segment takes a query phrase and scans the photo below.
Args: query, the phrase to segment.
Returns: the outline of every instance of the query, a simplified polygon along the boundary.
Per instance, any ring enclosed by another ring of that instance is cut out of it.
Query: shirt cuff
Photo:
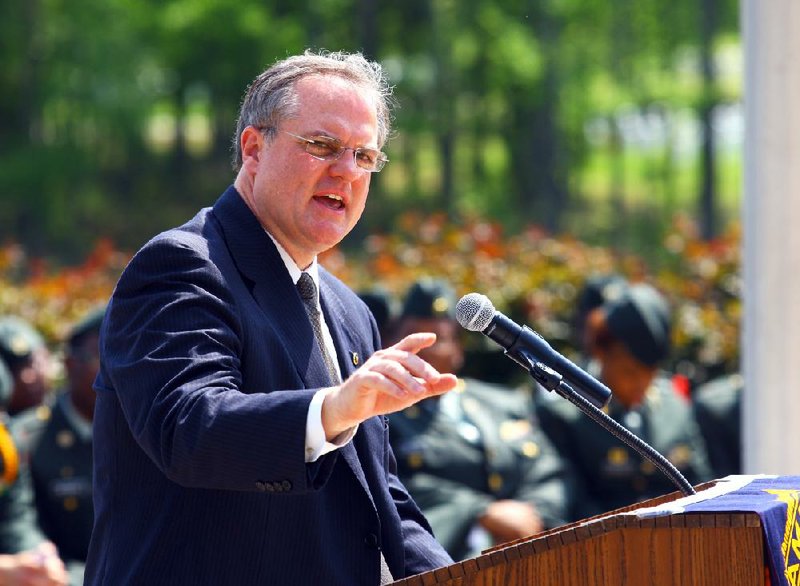
[[[358,429],[357,425],[341,433],[330,442],[327,441],[321,419],[321,413],[323,402],[330,388],[323,388],[315,393],[309,406],[307,415],[305,443],[305,463],[314,462],[322,456],[349,443]]]

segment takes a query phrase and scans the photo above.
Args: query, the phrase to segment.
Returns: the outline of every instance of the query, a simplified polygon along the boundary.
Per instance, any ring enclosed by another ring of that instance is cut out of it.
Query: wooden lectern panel
[[[759,516],[753,513],[692,513],[640,519],[636,515],[618,513],[597,517],[494,548],[475,558],[395,582],[395,586],[596,586],[764,586],[764,539]]]

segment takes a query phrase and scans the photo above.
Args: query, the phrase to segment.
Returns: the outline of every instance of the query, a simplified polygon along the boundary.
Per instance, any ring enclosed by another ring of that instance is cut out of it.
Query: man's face
[[[310,263],[314,256],[334,246],[347,235],[359,219],[365,207],[371,174],[356,166],[352,150],[347,150],[336,160],[318,160],[306,152],[302,143],[286,132],[305,137],[325,136],[337,139],[344,146],[377,148],[378,126],[374,94],[336,76],[313,76],[299,80],[296,85],[299,104],[297,117],[281,122],[273,139],[269,141],[255,134],[243,134],[243,172],[252,174],[253,190],[248,202],[262,224],[281,244],[302,269]]]
[[[657,367],[651,367],[640,362],[620,343],[614,343],[596,353],[601,364],[601,377],[604,383],[611,389],[614,396],[619,402],[629,408],[637,406],[643,399],[647,390],[657,374]]]
[[[71,396],[74,403],[81,413],[89,418],[93,412],[96,398],[96,394],[92,386],[99,370],[99,334],[91,333],[85,337],[79,347],[66,353],[65,363]]]
[[[44,346],[34,350],[30,356],[24,363],[13,370],[14,385],[7,409],[10,414],[15,414],[32,407],[42,404],[50,386],[50,381],[48,373],[50,369],[50,354]]]

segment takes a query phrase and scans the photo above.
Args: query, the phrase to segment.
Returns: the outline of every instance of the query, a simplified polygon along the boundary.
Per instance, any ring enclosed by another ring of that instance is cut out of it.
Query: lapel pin
[[[359,354],[356,352],[351,352],[351,357],[353,366],[358,366],[359,364]]]

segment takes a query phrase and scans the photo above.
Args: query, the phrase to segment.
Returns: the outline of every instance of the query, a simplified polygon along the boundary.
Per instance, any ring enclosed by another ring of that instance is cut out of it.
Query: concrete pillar
[[[743,220],[744,320],[742,331],[743,372],[745,379],[743,410],[744,469],[746,473],[800,475],[800,3],[796,0],[743,0],[741,4],[745,58],[745,131]]]

